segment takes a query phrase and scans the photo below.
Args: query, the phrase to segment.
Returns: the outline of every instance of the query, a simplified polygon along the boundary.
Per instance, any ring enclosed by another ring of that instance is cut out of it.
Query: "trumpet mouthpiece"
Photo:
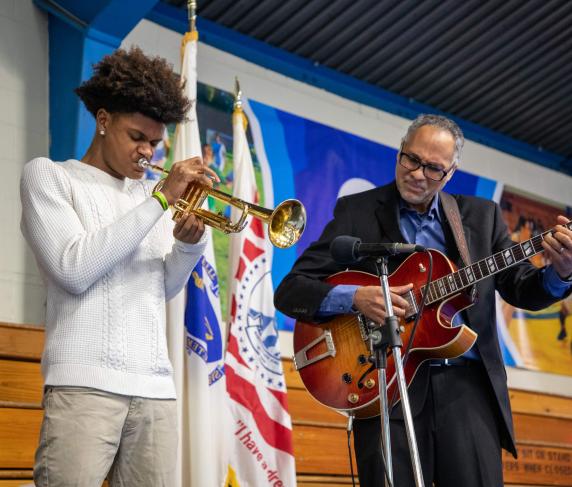
[[[145,168],[150,165],[150,162],[145,158],[143,157],[138,160],[138,164],[141,168]]]

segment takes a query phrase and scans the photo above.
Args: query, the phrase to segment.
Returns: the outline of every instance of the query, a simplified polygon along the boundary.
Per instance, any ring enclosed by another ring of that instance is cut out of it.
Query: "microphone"
[[[362,243],[361,239],[351,236],[344,235],[336,237],[331,243],[330,250],[333,259],[337,262],[343,264],[350,264],[361,260],[366,257],[370,257],[391,256],[399,254],[406,254],[425,251],[425,247],[415,244],[393,243]]]

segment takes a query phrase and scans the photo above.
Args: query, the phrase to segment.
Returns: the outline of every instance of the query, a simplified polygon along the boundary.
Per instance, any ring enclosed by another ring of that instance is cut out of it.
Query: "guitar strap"
[[[443,209],[453,231],[454,238],[462,260],[465,266],[471,265],[471,260],[465,235],[463,229],[459,210],[457,202],[455,198],[449,194],[444,192],[440,192],[439,197],[441,201]]]

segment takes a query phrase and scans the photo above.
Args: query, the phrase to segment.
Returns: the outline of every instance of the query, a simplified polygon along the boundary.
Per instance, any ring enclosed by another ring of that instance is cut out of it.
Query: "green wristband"
[[[151,196],[156,199],[161,205],[164,211],[165,211],[169,208],[169,204],[165,196],[162,192],[158,191],[154,191]]]

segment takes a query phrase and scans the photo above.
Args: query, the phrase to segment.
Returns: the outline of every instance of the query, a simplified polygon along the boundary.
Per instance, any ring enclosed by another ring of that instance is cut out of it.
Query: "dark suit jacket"
[[[330,243],[337,235],[349,235],[358,237],[364,242],[406,242],[399,229],[399,195],[395,182],[385,186],[342,198],[338,202],[334,211],[334,219],[328,223],[318,241],[312,243],[299,258],[291,271],[280,284],[275,294],[275,307],[293,318],[313,322],[322,301],[332,286],[322,281],[326,277],[347,268],[332,260],[329,250]],[[545,292],[542,282],[541,272],[528,262],[523,262],[478,283],[478,302],[466,311],[467,324],[478,333],[477,347],[487,372],[504,424],[500,432],[502,447],[516,454],[511,412],[505,370],[497,336],[495,305],[495,288],[508,303],[519,307],[534,310],[541,309],[557,301]],[[476,262],[514,244],[510,239],[499,208],[494,202],[471,196],[454,196],[458,203],[461,218],[472,261]],[[429,383],[429,367],[425,365],[420,368],[409,389],[412,414],[418,413],[423,405]],[[450,226],[443,215],[443,227],[446,240],[448,257],[459,266],[463,265]],[[376,274],[374,264],[363,260],[350,268]],[[391,258],[389,264],[390,274],[402,262],[404,258]]]

